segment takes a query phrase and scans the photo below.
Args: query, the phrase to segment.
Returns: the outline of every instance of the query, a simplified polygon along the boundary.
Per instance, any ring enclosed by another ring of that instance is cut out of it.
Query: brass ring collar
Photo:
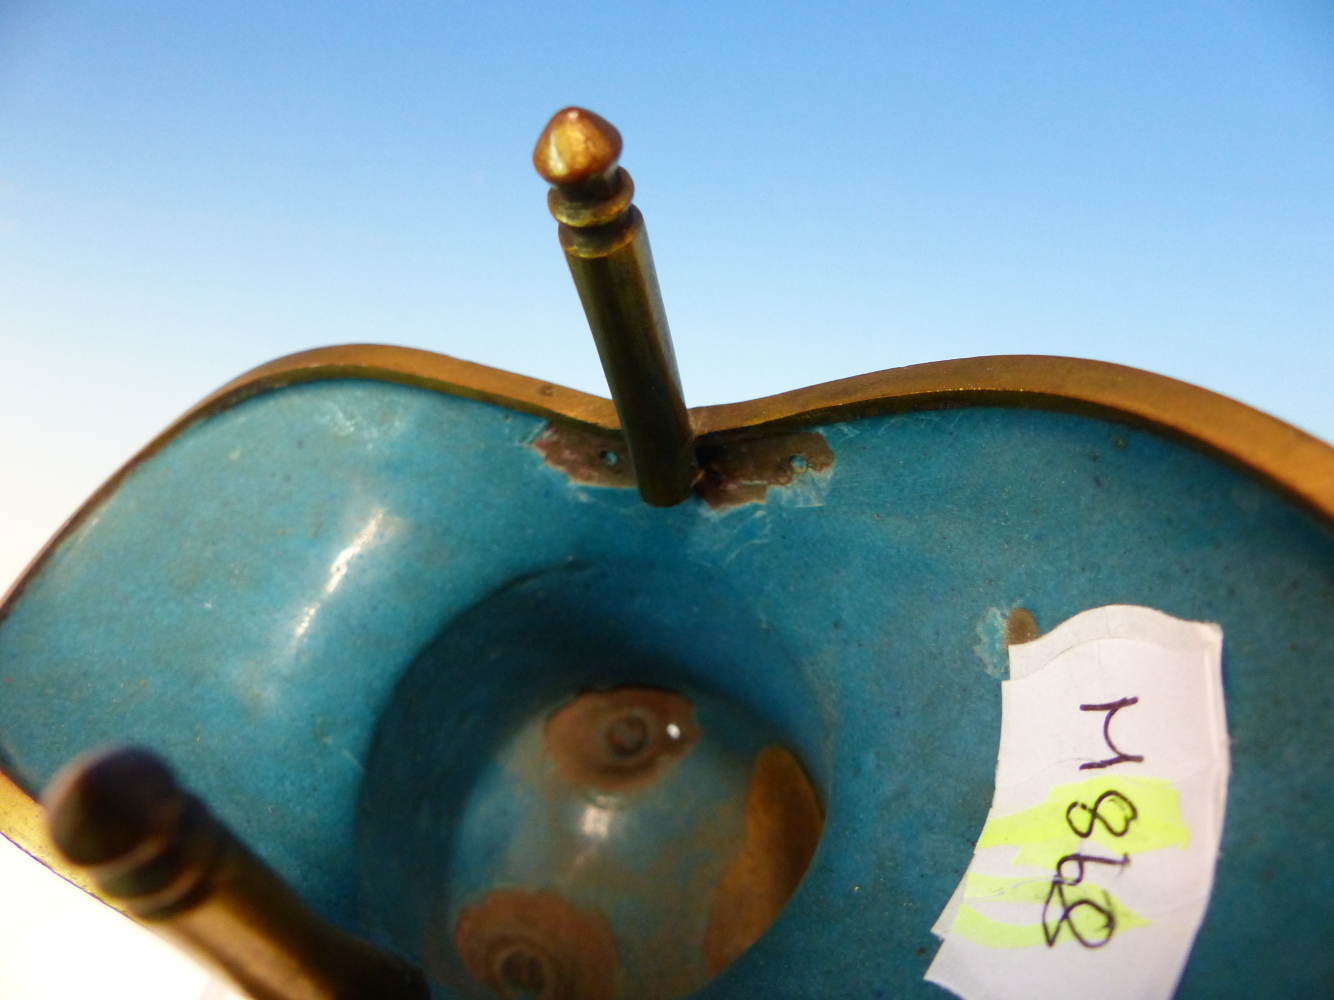
[[[584,192],[578,188],[553,185],[548,192],[548,207],[554,218],[564,224],[578,228],[582,228],[605,225],[616,221],[626,212],[633,198],[634,186],[631,176],[624,168],[617,167],[612,179],[610,194],[605,193],[605,188],[593,197],[580,197]]]

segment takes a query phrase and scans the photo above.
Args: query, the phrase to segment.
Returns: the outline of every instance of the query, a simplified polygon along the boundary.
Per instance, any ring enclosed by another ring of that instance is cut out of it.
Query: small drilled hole
[[[789,466],[794,473],[801,473],[807,471],[808,467],[808,462],[804,455],[794,455],[790,457],[788,462]]]
[[[619,461],[619,456],[617,452],[608,449],[600,452],[600,458],[603,463],[609,467],[617,465]]]
[[[499,964],[499,980],[512,989],[527,993],[540,995],[546,987],[547,977],[542,961],[535,955],[524,949],[516,948],[506,953]]]
[[[649,742],[650,734],[648,721],[642,716],[637,714],[626,714],[615,717],[608,725],[606,731],[606,740],[614,755],[622,758],[631,757],[643,751]]]

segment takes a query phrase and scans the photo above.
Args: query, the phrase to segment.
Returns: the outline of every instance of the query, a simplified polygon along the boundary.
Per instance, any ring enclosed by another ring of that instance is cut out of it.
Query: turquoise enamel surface
[[[420,946],[442,870],[463,884],[485,853],[453,810],[486,791],[486,761],[517,733],[521,719],[581,684],[625,680],[671,683],[743,706],[802,756],[828,809],[824,836],[806,880],[772,929],[701,997],[943,996],[920,979],[937,945],[929,930],[970,858],[990,802],[999,728],[1003,614],[1026,606],[1044,631],[1086,608],[1125,602],[1222,625],[1233,772],[1215,894],[1178,993],[1182,997],[1319,995],[1334,983],[1334,738],[1334,533],[1243,471],[1149,434],[1087,417],[982,407],[874,418],[820,427],[836,456],[831,473],[805,473],[761,503],[718,512],[695,500],[665,511],[644,506],[633,491],[574,485],[530,446],[542,421],[497,407],[388,383],[344,379],[275,390],[192,426],[139,468],[55,552],[0,625],[0,753],[9,772],[36,790],[75,754],[114,740],[150,745],[322,914],[413,953]],[[402,742],[380,723],[404,715],[434,671],[441,731]],[[483,655],[522,634],[527,652]],[[613,651],[605,659],[564,655],[570,649]]]

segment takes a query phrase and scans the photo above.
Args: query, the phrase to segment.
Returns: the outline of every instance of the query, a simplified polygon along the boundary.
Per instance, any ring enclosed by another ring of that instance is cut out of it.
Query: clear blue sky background
[[[886,367],[977,354],[1046,353],[1100,358],[1152,369],[1225,392],[1334,440],[1334,5],[1327,0],[1036,0],[851,3],[638,2],[490,3],[201,0],[0,0],[0,576],[7,579],[106,474],[196,399],[243,370],[287,352],[327,343],[370,341],[416,345],[605,394],[604,383],[528,155],[548,115],[570,102],[592,107],[619,125],[653,240],[689,402],[743,399]]]

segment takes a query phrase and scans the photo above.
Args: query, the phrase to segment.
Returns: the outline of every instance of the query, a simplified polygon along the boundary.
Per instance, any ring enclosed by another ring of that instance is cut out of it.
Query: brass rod
[[[642,214],[631,203],[634,188],[629,174],[617,164],[623,143],[616,129],[596,114],[579,108],[565,108],[553,117],[539,139],[533,158],[539,174],[552,185],[547,204],[558,222],[561,245],[590,325],[628,447],[642,498],[653,506],[673,506],[687,498],[699,473],[693,446],[694,435],[685,404],[663,304]]]
[[[43,796],[53,843],[70,862],[86,868],[102,894],[121,901],[138,920],[206,962],[255,1000],[430,1000],[423,973],[404,960],[334,927],[310,911],[287,885],[211,814],[202,801],[181,788],[166,765],[148,750],[123,747],[72,763],[55,778]]]

